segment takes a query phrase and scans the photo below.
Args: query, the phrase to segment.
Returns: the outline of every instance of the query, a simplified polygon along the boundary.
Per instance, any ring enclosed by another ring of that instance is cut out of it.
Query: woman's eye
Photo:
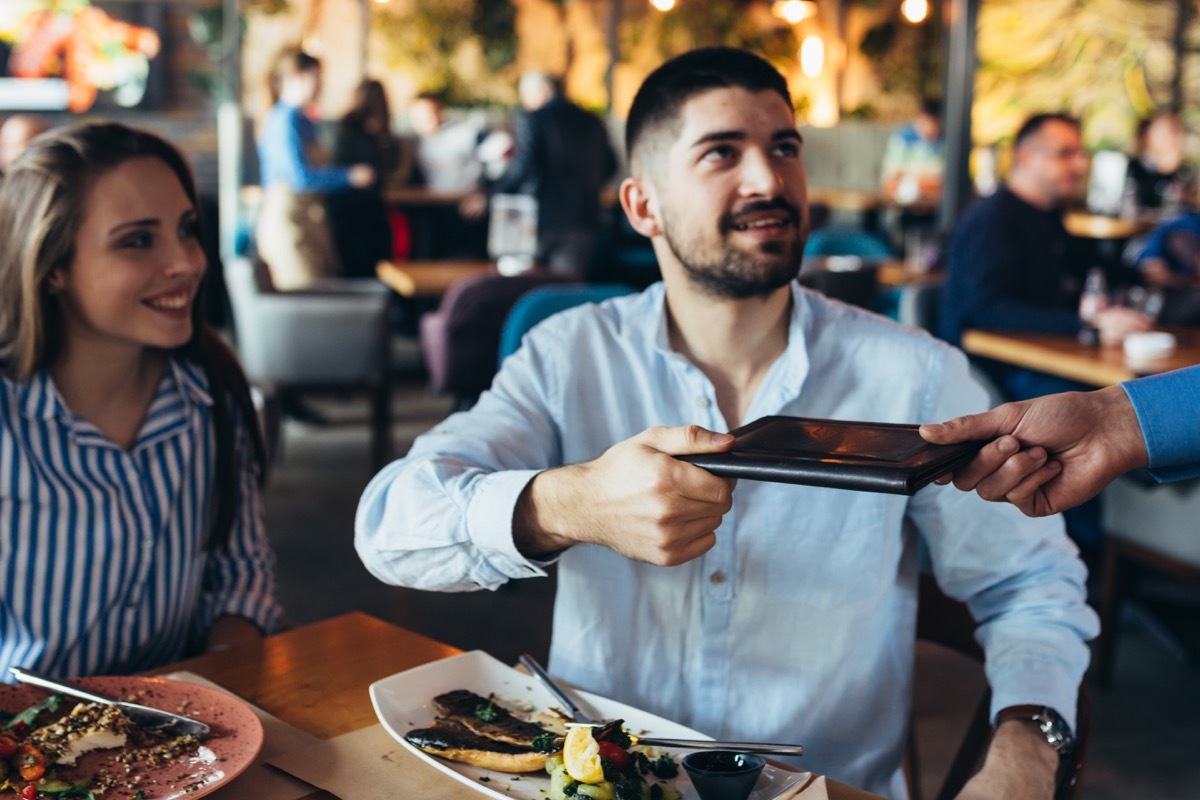
[[[200,229],[199,220],[195,218],[189,218],[181,221],[179,229],[179,234],[182,239],[194,239],[199,237],[200,233]]]
[[[120,245],[125,248],[140,249],[144,249],[150,247],[153,242],[153,235],[148,231],[138,231],[120,239]]]

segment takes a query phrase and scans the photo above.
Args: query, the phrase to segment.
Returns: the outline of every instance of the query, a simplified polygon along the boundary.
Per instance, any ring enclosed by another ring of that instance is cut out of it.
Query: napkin
[[[294,751],[269,759],[269,763],[344,800],[395,800],[399,786],[403,788],[403,796],[428,800],[462,800],[465,794],[463,785],[429,766],[408,751],[380,725],[375,725],[326,740],[310,747]]]
[[[819,775],[812,781],[796,796],[796,800],[880,800],[879,796],[838,782]]]
[[[264,725],[264,741],[262,749],[254,761],[246,770],[227,785],[218,789],[211,794],[213,800],[297,800],[313,793],[313,787],[294,777],[269,766],[265,763],[272,757],[298,749],[306,748],[319,741],[316,737],[291,726],[252,704],[247,703]],[[204,686],[232,694],[222,687],[194,673],[181,671],[159,676],[164,678]]]

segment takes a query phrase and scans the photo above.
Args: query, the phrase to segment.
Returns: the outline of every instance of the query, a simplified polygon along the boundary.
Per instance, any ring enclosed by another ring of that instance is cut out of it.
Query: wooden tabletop
[[[970,354],[1076,381],[1090,386],[1103,387],[1140,377],[1200,364],[1200,328],[1174,330],[1179,341],[1173,354],[1160,360],[1131,365],[1120,346],[1085,346],[1069,336],[970,330],[963,333],[962,348]]]
[[[464,278],[496,272],[494,261],[464,260],[429,260],[431,261],[377,262],[376,273],[379,279],[402,296],[410,298],[419,297],[440,297],[456,282]]]
[[[877,282],[881,287],[898,288],[910,286],[937,285],[943,283],[945,278],[944,272],[937,270],[918,270],[910,268],[906,261],[901,259],[887,259],[882,261],[870,259],[860,259],[863,267],[875,267]],[[811,256],[804,259],[803,269],[828,269],[830,256]]]
[[[471,193],[467,191],[452,191],[438,190],[420,186],[394,186],[385,188],[384,193],[385,202],[390,205],[399,206],[456,206]]]
[[[1077,211],[1066,213],[1063,224],[1070,235],[1082,238],[1101,239],[1126,239],[1149,231],[1156,224],[1152,220],[1136,218],[1130,219],[1100,215]]]

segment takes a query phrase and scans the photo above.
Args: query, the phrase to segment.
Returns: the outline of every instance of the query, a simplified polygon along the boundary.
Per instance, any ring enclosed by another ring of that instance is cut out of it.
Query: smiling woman
[[[0,183],[0,230],[15,232],[0,243],[0,451],[0,526],[7,536],[0,554],[0,675],[16,664],[59,676],[134,671],[270,632],[278,625],[272,554],[265,538],[259,490],[265,460],[246,381],[232,354],[203,322],[199,295],[206,264],[200,241],[195,187],[185,160],[172,145],[151,134],[112,123],[88,123],[51,131],[33,143]]]

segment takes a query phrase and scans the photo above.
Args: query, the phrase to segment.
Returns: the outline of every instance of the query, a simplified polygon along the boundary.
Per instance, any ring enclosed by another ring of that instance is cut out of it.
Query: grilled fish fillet
[[[520,746],[497,741],[480,736],[454,720],[442,720],[429,727],[411,730],[405,735],[405,739],[422,751],[444,758],[492,770],[509,773],[534,772],[544,770],[548,754],[536,752]]]
[[[477,709],[488,706],[491,701],[467,690],[456,690],[435,697],[433,702],[440,716],[460,723],[478,735],[501,742],[532,748],[534,738],[546,732],[541,726],[520,720],[498,705],[491,705],[496,717],[490,721],[484,721],[477,716]]]

